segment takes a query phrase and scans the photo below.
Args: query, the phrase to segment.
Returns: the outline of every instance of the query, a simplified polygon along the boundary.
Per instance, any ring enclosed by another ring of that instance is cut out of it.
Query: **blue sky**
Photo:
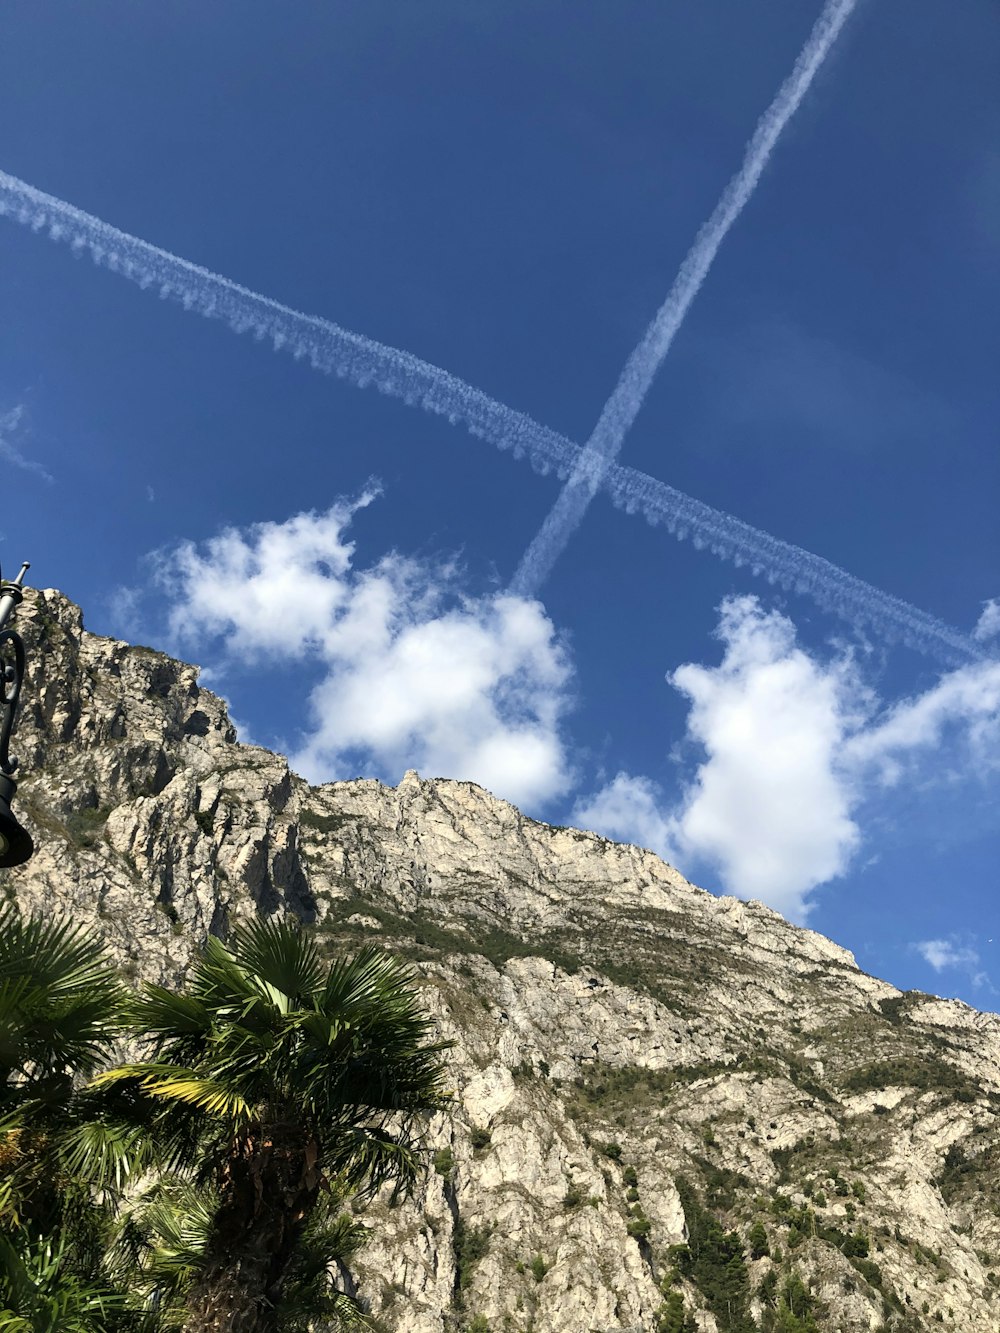
[[[1000,291],[1000,16],[989,0],[861,0],[782,137],[756,192],[727,237],[624,443],[620,461],[833,563],[978,639],[982,660],[964,668],[900,645],[880,622],[859,626],[596,497],[535,601],[503,594],[561,484],[437,416],[333,377],[110,273],[31,229],[0,218],[0,445],[6,488],[0,559],[83,603],[89,628],[153,643],[203,663],[249,737],[285,749],[313,780],[371,773],[395,783],[405,767],[480,780],[551,822],[576,822],[663,849],[696,883],[763,899],[855,950],[861,966],[895,981],[998,1008],[999,692],[990,600],[1000,596],[997,314]],[[8,0],[0,20],[0,169],[119,228],[288,305],[417,355],[581,445],[821,10],[812,0],[704,0],[699,5],[523,3],[137,5]]]

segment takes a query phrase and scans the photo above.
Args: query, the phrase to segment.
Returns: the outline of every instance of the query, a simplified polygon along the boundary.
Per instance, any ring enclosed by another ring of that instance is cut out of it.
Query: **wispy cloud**
[[[983,967],[979,951],[967,940],[953,934],[945,938],[933,939],[917,942],[912,946],[936,972],[959,971],[967,975],[974,987],[993,989],[989,976]]]
[[[573,823],[583,827],[596,830],[609,838],[638,845],[653,851],[669,862],[677,864],[682,859],[676,842],[677,824],[666,807],[662,790],[650,779],[619,772],[612,781],[590,796],[577,801],[572,814]]]
[[[206,318],[220,320],[237,333],[269,341],[274,349],[306,360],[315,369],[379,391],[464,425],[471,434],[528,460],[541,474],[552,471],[565,480],[579,461],[582,452],[572,441],[409,352],[389,347],[316,316],[304,314],[123,231],[0,170],[0,213],[79,252],[88,251],[95,263]],[[773,582],[811,597],[821,608],[861,626],[873,625],[879,633],[950,664],[983,656],[973,639],[811,553],[775,537],[636,470],[616,465],[606,468],[601,482],[614,505],[630,514],[641,514],[651,525],[662,524],[674,535]]]
[[[36,475],[49,484],[55,479],[42,464],[26,456],[14,442],[15,438],[21,433],[25,412],[23,405],[19,405],[0,417],[0,458],[7,463]]]
[[[786,617],[745,596],[724,602],[717,632],[725,651],[716,666],[688,663],[667,678],[690,701],[685,751],[699,755],[693,772],[682,778],[682,794],[669,794],[645,778],[624,774],[576,808],[575,815],[588,827],[667,850],[684,867],[710,866],[731,893],[762,899],[796,920],[806,919],[814,890],[844,873],[865,841],[865,816],[870,803],[907,776],[915,784],[984,783],[1000,770],[1000,662],[985,662],[946,673],[926,691],[887,706],[880,701],[850,654],[839,650],[825,657],[807,653],[796,641],[794,626]]]
[[[622,448],[623,441],[640,410],[651,385],[704,282],[725,239],[756,190],[781,135],[798,108],[854,7],[857,0],[828,0],[790,74],[759,121],[746,148],[742,164],[729,183],[683,261],[667,297],[626,364],[561,494],[522,558],[510,587],[516,593],[534,595],[546,580]]]
[[[356,514],[376,498],[373,490],[352,501],[241,530],[230,527],[199,547],[188,541],[157,556],[158,579],[167,590],[180,578],[189,591],[183,608],[170,615],[170,628],[176,643],[203,652],[222,651],[232,660],[292,659],[320,666],[323,674],[308,699],[308,732],[291,761],[307,778],[319,782],[371,770],[395,781],[410,766],[428,775],[473,780],[514,801],[536,806],[566,791],[571,772],[562,732],[572,673],[567,652],[538,602],[501,595],[470,597],[462,590],[460,572],[453,563],[420,561],[391,552],[370,567],[358,569],[348,531]]]
[[[973,636],[977,641],[987,642],[1000,635],[1000,599],[991,599],[984,604],[984,608],[974,629]]]

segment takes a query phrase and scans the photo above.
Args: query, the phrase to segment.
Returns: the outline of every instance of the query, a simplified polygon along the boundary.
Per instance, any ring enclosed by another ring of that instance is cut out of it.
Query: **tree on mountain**
[[[201,1187],[201,1220],[178,1251],[175,1268],[183,1268],[184,1333],[270,1333],[296,1327],[305,1293],[332,1304],[345,1317],[350,1302],[327,1281],[327,1270],[359,1243],[358,1227],[324,1203],[355,1191],[370,1193],[391,1182],[395,1195],[412,1187],[422,1161],[416,1134],[424,1117],[445,1104],[443,1050],[420,1007],[412,974],[375,949],[365,949],[353,959],[323,965],[314,940],[292,924],[260,920],[235,931],[230,949],[211,937],[181,992],[148,985],[132,1007],[133,1033],[152,1042],[151,1059],[107,1071],[94,1081],[95,1093],[129,1098],[164,1162],[181,1179]],[[137,1257],[148,1268],[163,1264],[167,1213],[155,1225],[133,1224]],[[174,1208],[180,1230],[191,1209]]]

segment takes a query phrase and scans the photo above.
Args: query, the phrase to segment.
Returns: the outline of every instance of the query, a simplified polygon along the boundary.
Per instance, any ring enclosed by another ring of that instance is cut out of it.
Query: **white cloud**
[[[24,416],[24,406],[20,405],[0,417],[0,459],[7,463],[33,473],[48,483],[52,483],[54,479],[43,465],[34,460],[27,458],[13,442],[11,437],[18,433]]]
[[[673,842],[672,820],[664,814],[664,802],[662,790],[649,779],[620,772],[611,783],[589,798],[578,801],[571,816],[574,824],[584,828],[592,828],[613,839],[638,845],[654,851],[667,861],[676,862],[679,857]]]
[[[718,631],[725,650],[719,666],[686,664],[667,678],[690,702],[686,739],[698,746],[698,766],[678,798],[669,799],[648,779],[620,773],[610,785],[576,807],[575,816],[600,831],[663,849],[686,868],[712,866],[729,892],[762,899],[795,920],[806,919],[813,890],[844,873],[862,842],[861,824],[868,800],[907,774],[929,784],[1000,771],[1000,662],[984,662],[948,673],[924,693],[884,709],[864,683],[850,656],[842,651],[823,661],[797,646],[793,624],[777,612],[764,612],[755,597],[728,599],[722,606]]]
[[[934,939],[916,943],[915,948],[936,971],[940,972],[947,968],[962,968],[977,967],[980,961],[978,952],[971,948],[957,945],[953,939]]]
[[[112,590],[107,599],[107,606],[111,627],[116,635],[122,639],[135,642],[143,636],[142,619],[140,609],[142,594],[140,589],[125,585],[119,585]]]
[[[981,774],[1000,768],[1000,663],[987,661],[954,670],[921,695],[896,703],[880,718],[851,738],[846,747],[846,760],[854,767],[874,773],[887,785],[896,785],[907,768],[912,771],[928,751],[940,749],[947,740],[951,757],[960,752],[962,772],[977,768]]]
[[[984,603],[984,607],[973,632],[973,637],[980,642],[986,642],[1000,634],[1000,599],[991,599]]]
[[[986,988],[996,994],[988,974],[981,965],[981,959],[978,950],[967,943],[963,943],[957,936],[952,935],[947,938],[929,940],[918,942],[913,946],[938,974],[945,970],[960,970],[967,974],[973,986],[977,988]]]
[[[715,669],[691,664],[676,669],[670,680],[691,702],[687,734],[702,746],[706,756],[673,819],[681,853],[717,865],[726,887],[740,896],[761,898],[796,918],[806,915],[805,896],[816,886],[842,873],[860,840],[859,830],[850,816],[851,794],[837,765],[846,730],[864,705],[864,693],[845,659],[823,666],[794,645],[794,626],[778,613],[765,614],[754,597],[727,600],[723,607],[718,633],[725,645],[724,661]]]
[[[189,541],[157,558],[157,577],[164,589],[183,584],[188,597],[171,615],[171,629],[178,642],[201,647],[220,637],[228,653],[246,662],[272,656],[319,662],[324,674],[308,700],[312,730],[291,762],[309,779],[320,782],[370,769],[395,779],[411,766],[430,776],[471,779],[516,802],[533,805],[563,793],[569,785],[569,768],[561,731],[571,673],[568,656],[538,602],[498,594],[474,599],[461,594],[456,567],[388,555],[370,569],[355,569],[353,545],[344,535],[355,513],[375,498],[371,491],[352,503],[340,502],[324,513],[301,513],[281,523],[262,523],[244,531],[229,528],[199,549]]]

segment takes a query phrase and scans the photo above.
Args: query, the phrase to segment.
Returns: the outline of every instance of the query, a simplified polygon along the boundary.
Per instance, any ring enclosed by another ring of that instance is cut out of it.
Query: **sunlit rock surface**
[[[1000,1096],[1000,1018],[892,986],[860,973],[849,952],[760,905],[707,895],[648,851],[533,821],[473,784],[406,776],[395,790],[369,780],[309,787],[274,753],[238,743],[221,700],[198,686],[196,669],[149,650],[84,632],[79,610],[50,590],[29,596],[17,617],[30,657],[16,744],[23,766],[17,805],[38,845],[27,866],[0,874],[23,907],[67,914],[103,934],[127,976],[175,983],[203,938],[255,913],[292,913],[313,925],[332,954],[373,940],[414,960],[442,1034],[453,1041],[454,1112],[431,1125],[428,1173],[415,1198],[395,1210],[378,1200],[366,1210],[372,1236],[355,1278],[383,1329],[420,1333],[464,1330],[481,1315],[490,1329],[563,1333],[626,1329],[654,1332],[674,1247],[688,1237],[679,1181],[745,1242],[755,1220],[766,1227],[770,1256],[745,1260],[752,1291],[795,1270],[812,1293],[821,1330],[988,1330],[1000,1326],[1000,1177],[996,1130]],[[675,1283],[702,1330],[727,1329],[704,1276]]]

